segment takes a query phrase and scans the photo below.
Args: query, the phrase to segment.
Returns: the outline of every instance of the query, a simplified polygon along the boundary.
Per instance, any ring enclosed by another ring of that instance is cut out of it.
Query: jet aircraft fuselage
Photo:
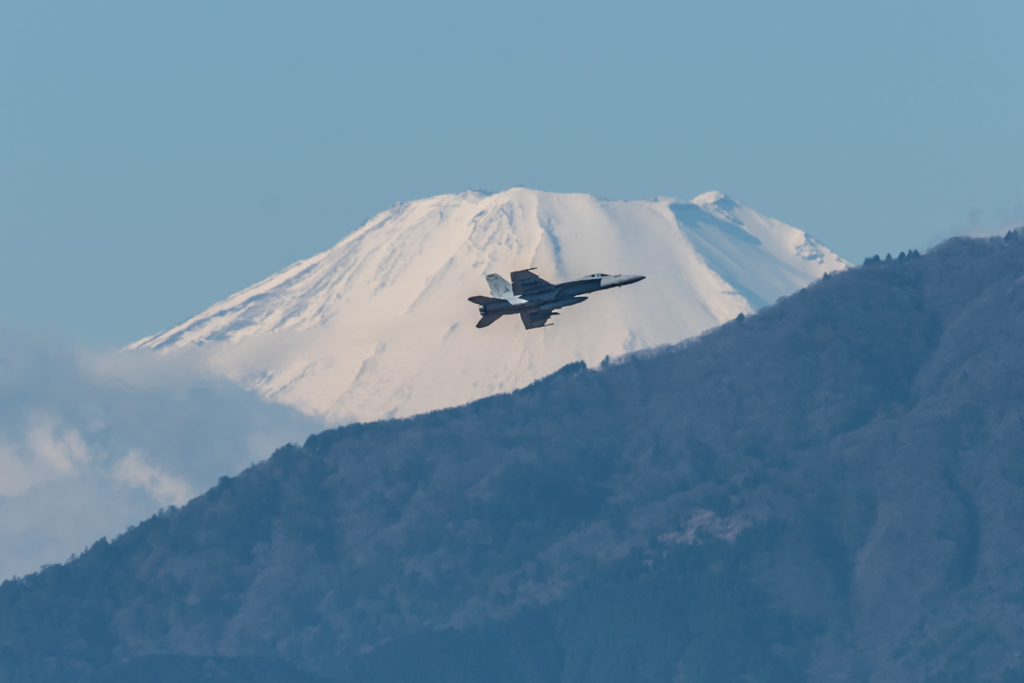
[[[587,299],[584,294],[634,283],[644,279],[641,275],[610,275],[602,273],[592,274],[580,279],[558,284],[550,284],[532,273],[532,269],[511,272],[511,284],[496,274],[486,275],[492,296],[473,296],[468,301],[478,304],[481,320],[477,323],[478,328],[486,327],[504,315],[519,314],[526,329],[546,326],[548,319],[553,315],[558,315],[556,309],[581,303]]]

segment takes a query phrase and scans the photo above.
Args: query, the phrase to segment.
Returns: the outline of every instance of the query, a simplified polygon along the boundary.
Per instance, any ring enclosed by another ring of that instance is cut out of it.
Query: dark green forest
[[[831,681],[1024,681],[1024,239],[1014,231],[1004,238],[951,240],[927,253],[870,260],[682,345],[632,356],[591,371],[574,365],[519,392],[404,420],[349,426],[315,435],[220,484],[180,509],[167,510],[111,541],[101,540],[76,559],[0,586],[0,683],[126,681],[578,682]]]

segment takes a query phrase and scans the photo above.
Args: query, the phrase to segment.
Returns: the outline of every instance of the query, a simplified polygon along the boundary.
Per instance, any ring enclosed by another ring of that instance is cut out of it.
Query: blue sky
[[[298,259],[320,252],[391,203],[469,189],[501,190],[514,185],[624,199],[670,195],[685,199],[715,188],[760,211],[806,230],[848,259],[933,245],[948,235],[1024,224],[1024,66],[1019,39],[1024,3],[596,3],[264,3],[35,3],[0,4],[0,324],[49,329],[94,346],[120,345],[164,329]]]

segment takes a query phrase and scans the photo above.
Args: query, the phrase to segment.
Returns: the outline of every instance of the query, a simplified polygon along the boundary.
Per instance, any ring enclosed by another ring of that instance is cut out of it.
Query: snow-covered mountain
[[[268,398],[335,422],[363,421],[412,415],[522,387],[574,361],[598,364],[606,357],[680,341],[771,302],[849,264],[802,231],[766,217],[714,191],[684,202],[669,198],[640,201],[605,201],[586,194],[559,194],[516,188],[495,194],[469,192],[402,203],[378,215],[329,250],[294,265],[234,295],[172,329],[137,342],[129,348],[198,356],[209,368]],[[481,330],[474,327],[480,315],[466,297],[488,293],[485,274],[531,268],[552,283],[597,272],[644,274],[645,282],[596,294],[585,304],[562,310],[551,327],[526,331],[514,315]]]

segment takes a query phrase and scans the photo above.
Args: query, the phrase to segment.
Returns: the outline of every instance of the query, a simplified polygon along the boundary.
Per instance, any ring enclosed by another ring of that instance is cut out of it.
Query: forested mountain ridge
[[[0,586],[0,681],[279,680],[289,675],[336,681],[423,681],[1024,680],[1024,597],[1024,241],[1018,231],[1002,239],[953,239],[923,256],[871,263],[824,279],[754,316],[737,319],[688,344],[588,370],[573,366],[524,390],[405,420],[351,426],[310,437],[302,447],[291,446],[180,508],[152,518],[111,543],[99,542],[76,560]]]

